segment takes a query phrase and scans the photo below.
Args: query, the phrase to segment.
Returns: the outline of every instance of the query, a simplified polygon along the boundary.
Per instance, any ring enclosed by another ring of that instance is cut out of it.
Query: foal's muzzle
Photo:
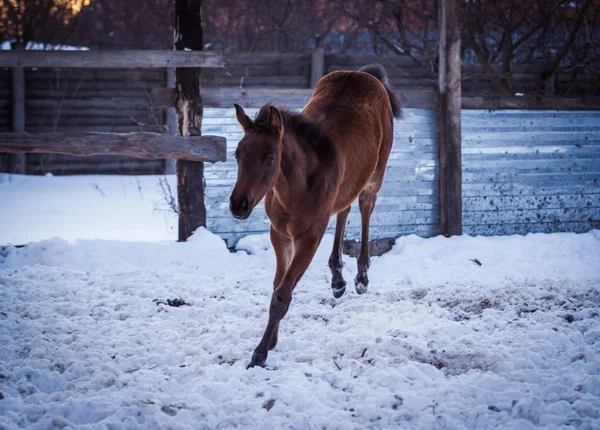
[[[247,198],[246,197],[236,198],[232,195],[230,199],[230,210],[233,216],[238,219],[246,219],[251,215],[252,209]]]

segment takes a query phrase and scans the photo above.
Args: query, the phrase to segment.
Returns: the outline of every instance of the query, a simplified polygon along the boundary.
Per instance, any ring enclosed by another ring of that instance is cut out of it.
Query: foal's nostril
[[[230,199],[230,210],[232,214],[236,217],[241,218],[245,218],[249,215],[250,209],[249,201],[247,197],[241,198],[234,198],[233,195]]]

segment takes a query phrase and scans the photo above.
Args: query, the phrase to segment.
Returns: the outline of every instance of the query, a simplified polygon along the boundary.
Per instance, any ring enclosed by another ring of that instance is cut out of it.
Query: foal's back
[[[370,74],[358,71],[339,71],[328,74],[319,81],[311,98],[302,113],[323,123],[325,131],[335,148],[339,158],[341,179],[338,183],[338,191],[334,207],[334,214],[350,205],[367,185],[382,175],[391,148],[393,137],[393,116],[389,96],[383,84],[376,78]]]

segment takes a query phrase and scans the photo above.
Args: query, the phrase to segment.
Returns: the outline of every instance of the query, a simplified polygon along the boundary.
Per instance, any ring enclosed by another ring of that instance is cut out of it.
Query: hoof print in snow
[[[572,323],[574,320],[574,316],[570,314],[568,314],[563,317],[568,323]]]
[[[161,411],[170,416],[174,416],[177,414],[177,410],[172,407],[173,406],[168,405],[164,405],[161,407]]]
[[[491,411],[496,412],[500,412],[500,410],[497,406],[493,405],[491,405],[487,408]]]
[[[234,358],[232,359],[227,359],[220,355],[217,357],[219,361],[218,362],[219,365],[223,365],[227,364],[227,365],[231,366],[237,362],[239,360]]]
[[[394,395],[395,400],[392,405],[392,409],[395,410],[396,410],[401,406],[403,405],[403,399],[402,397],[398,395]]]
[[[263,408],[267,410],[268,411],[270,411],[274,405],[275,401],[274,399],[269,399],[263,404]]]
[[[181,298],[176,298],[174,299],[153,299],[153,301],[157,306],[162,304],[163,305],[167,305],[173,307],[189,306],[191,305]]]
[[[415,289],[410,292],[410,298],[414,300],[418,300],[422,299],[428,294],[428,290],[426,289]]]

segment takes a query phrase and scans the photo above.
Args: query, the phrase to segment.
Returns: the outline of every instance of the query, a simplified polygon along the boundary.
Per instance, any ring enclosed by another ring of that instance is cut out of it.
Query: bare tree
[[[564,93],[573,90],[576,79],[585,76],[592,81],[586,90],[591,94],[599,87],[600,0],[502,0],[498,1],[476,0],[462,0],[463,27],[462,31],[463,51],[463,61],[466,66],[472,65],[464,75],[465,81],[475,80],[481,89],[487,85],[489,90],[506,94],[514,94],[516,90],[523,90],[525,72],[515,76],[514,70],[522,66],[535,65],[538,72],[537,78],[526,80],[529,84],[527,91],[546,92],[557,74],[568,77],[571,83],[568,88],[563,88]],[[409,57],[431,78],[435,78],[437,73],[437,0],[358,0],[345,3],[343,13],[360,27],[372,32],[389,52]]]
[[[267,51],[305,51],[311,48],[317,39],[321,39],[331,32],[340,16],[336,14],[335,2],[315,0],[264,0],[260,1],[246,0],[208,0],[204,7],[205,24],[207,39],[210,44],[218,44],[221,49],[228,51],[246,52]]]
[[[5,40],[11,40],[18,44],[26,44],[33,41],[54,44],[63,44],[78,26],[76,11],[80,10],[85,4],[87,0],[75,0],[70,2],[58,0],[3,0],[0,10],[0,39]]]
[[[558,73],[579,73],[588,66],[595,67],[598,39],[598,18],[600,11],[600,2],[593,0],[555,0],[544,2],[533,0],[506,0],[502,2],[490,2],[476,1],[464,3],[464,24],[462,36],[465,47],[474,54],[482,71],[491,82],[496,90],[506,94],[513,94],[518,80],[513,73],[514,66],[533,64],[543,65],[533,89],[540,91],[546,87],[550,79]]]

